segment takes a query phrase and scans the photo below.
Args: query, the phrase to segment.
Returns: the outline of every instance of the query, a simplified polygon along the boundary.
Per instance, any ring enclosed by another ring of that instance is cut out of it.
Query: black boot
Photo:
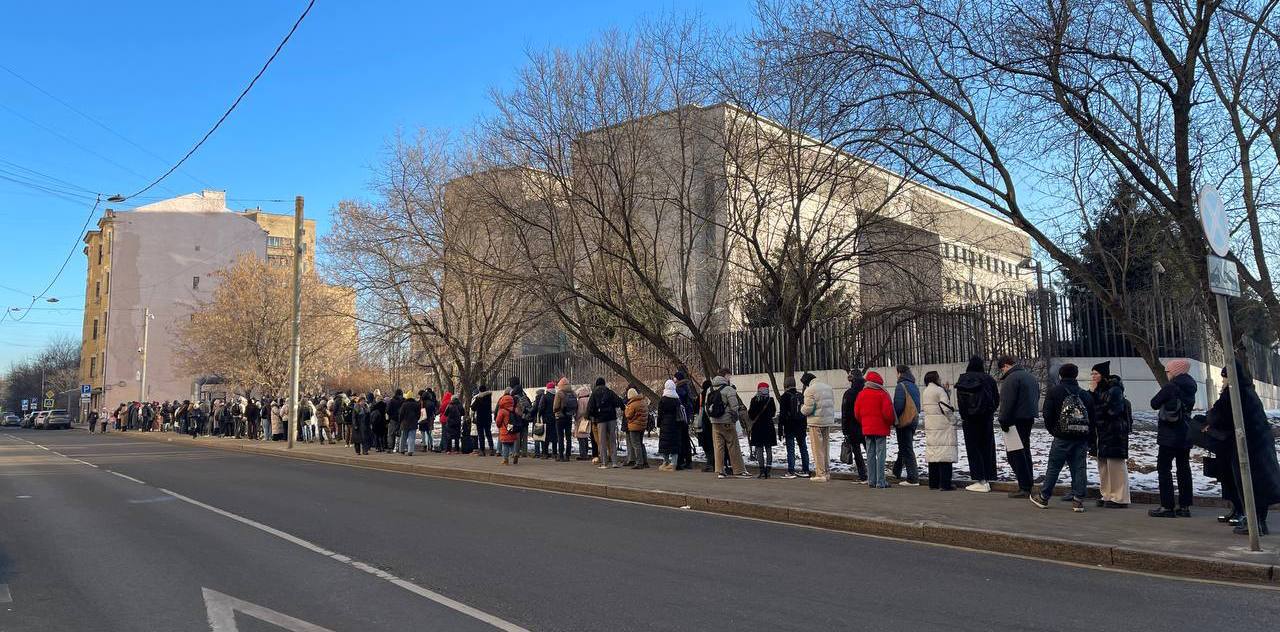
[[[763,478],[768,479],[770,478],[771,474],[772,466],[765,466],[764,469],[764,474]]]

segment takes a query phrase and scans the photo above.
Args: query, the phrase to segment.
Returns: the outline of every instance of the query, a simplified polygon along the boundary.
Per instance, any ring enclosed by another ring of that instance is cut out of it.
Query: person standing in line
[[[484,383],[477,386],[477,394],[473,397],[469,407],[473,418],[476,430],[476,456],[491,456],[496,455],[494,439],[492,432],[493,416],[493,408],[492,393]]]
[[[316,397],[315,401],[313,405],[315,411],[314,418],[318,427],[322,443],[333,443],[333,436],[330,427],[330,415],[325,397],[321,395]]]
[[[827,482],[831,479],[829,475],[830,453],[830,431],[835,427],[834,396],[832,387],[811,373],[805,372],[800,380],[804,384],[802,412],[805,416],[814,459],[815,473],[811,480],[815,482]]]
[[[1195,405],[1197,386],[1196,381],[1189,375],[1190,363],[1186,358],[1172,359],[1164,365],[1168,381],[1150,401],[1152,409],[1156,410],[1158,423],[1157,434],[1158,453],[1157,458],[1158,481],[1161,502],[1160,507],[1148,511],[1150,517],[1190,517],[1193,495],[1192,480],[1193,476],[1190,467],[1190,443],[1188,439],[1191,411]],[[1176,509],[1172,469],[1175,461],[1177,465],[1177,500]]]
[[[842,397],[841,414],[841,429],[843,437],[841,448],[840,461],[847,465],[856,463],[859,484],[865,484],[867,480],[866,465],[863,455],[863,445],[864,441],[861,428],[854,416],[854,406],[858,395],[865,386],[865,379],[861,370],[856,368],[850,370],[847,377],[849,384]]]
[[[1016,477],[1019,490],[1008,493],[1010,498],[1030,498],[1034,481],[1034,475],[1030,449],[1031,430],[1040,405],[1040,387],[1035,377],[1012,356],[1003,354],[997,361],[1001,372],[997,420],[1004,433],[1015,427],[1022,446],[1020,450],[1007,450],[1007,457]]]
[[[557,410],[555,406],[555,400],[559,395],[557,382],[547,382],[539,409],[539,416],[543,426],[543,458],[558,460],[560,451],[559,438],[557,434]]]
[[[368,449],[371,445],[376,446],[381,442],[385,449],[385,432],[389,425],[387,410],[387,402],[382,399],[380,390],[374,389],[372,401],[369,405],[368,420],[368,435],[361,440],[364,448]]]
[[[432,436],[432,421],[438,417],[442,411],[441,404],[432,388],[425,388],[426,398],[422,403],[422,411],[415,425],[415,429],[422,434],[424,453],[432,451],[434,447],[434,442]]]
[[[498,410],[495,421],[499,434],[499,444],[502,465],[514,465],[518,463],[519,455],[515,448],[520,435],[519,430],[515,425],[513,414],[515,406],[515,400],[511,394],[512,389],[509,388],[498,400]]]
[[[578,442],[579,454],[576,458],[578,460],[591,461],[593,457],[592,448],[594,444],[594,425],[588,417],[588,406],[591,390],[585,384],[576,389],[575,396],[577,410],[574,416],[575,424],[575,436]],[[598,452],[595,457],[598,463]]]
[[[343,391],[337,391],[333,398],[333,418],[338,422],[345,445],[349,447],[353,442],[353,425],[352,412],[355,403],[349,395],[349,394]]]
[[[1108,508],[1126,508],[1130,502],[1130,490],[1127,467],[1129,436],[1132,426],[1131,405],[1125,396],[1123,384],[1119,376],[1110,375],[1110,361],[1096,364],[1091,370],[1092,391],[1095,407],[1093,451],[1098,466],[1102,498],[1097,502],[1098,506]]]
[[[609,389],[603,377],[598,377],[589,399],[588,408],[590,417],[595,425],[595,429],[600,457],[599,469],[616,468],[621,467],[616,455],[618,409],[624,407],[623,403],[616,393]]]
[[[562,377],[557,383],[553,401],[554,417],[554,431],[557,441],[554,457],[559,462],[568,462],[573,451],[572,445],[575,434],[576,417],[578,408],[577,395],[568,381],[567,377]]]
[[[777,436],[775,430],[775,419],[777,407],[767,382],[760,382],[757,386],[757,391],[750,402],[747,413],[751,428],[749,442],[760,468],[757,478],[768,479],[771,475],[773,456],[773,448],[777,443]]]
[[[708,396],[705,412],[712,428],[715,472],[720,479],[726,478],[725,467],[726,454],[732,468],[730,475],[735,475],[741,478],[752,478],[744,465],[736,426],[740,417],[744,414],[744,407],[734,387],[725,373],[713,378],[711,391]]]
[[[374,449],[378,452],[384,452],[395,447],[400,435],[400,409],[405,401],[403,389],[398,388],[393,391],[393,395],[385,404],[385,427],[379,428],[374,426]],[[418,422],[414,421],[413,426],[416,431]]]
[[[633,469],[648,469],[647,451],[643,443],[644,433],[648,424],[648,399],[640,394],[635,388],[629,388],[627,392],[627,400],[624,413],[627,430],[627,443],[628,457],[634,462]]]
[[[712,429],[706,410],[708,398],[713,387],[712,380],[707,379],[702,382],[699,399],[696,424],[698,429],[698,443],[704,454],[705,462],[703,472],[714,472],[714,458],[715,450]]]
[[[954,462],[958,461],[958,443],[954,419],[955,410],[950,401],[950,395],[940,383],[940,377],[937,371],[929,371],[924,377],[925,390],[921,393],[924,417],[926,456],[929,489],[944,491],[954,491],[952,480]]]
[[[446,437],[444,448],[447,454],[461,454],[462,448],[462,428],[465,411],[461,394],[456,394],[445,409],[445,419],[444,430]],[[412,434],[409,439],[412,444]],[[425,400],[425,392],[422,396]]]
[[[994,378],[985,371],[983,358],[975,355],[969,360],[966,370],[960,377],[955,386],[955,401],[961,417],[970,478],[973,482],[964,489],[971,492],[986,493],[991,491],[990,482],[996,479],[996,457],[994,431],[994,417],[999,401],[998,387]]]
[[[1257,533],[1262,536],[1269,535],[1267,519],[1270,506],[1280,501],[1280,464],[1277,460],[1275,437],[1252,378],[1241,361],[1237,359],[1235,365],[1239,383],[1242,418],[1240,423],[1245,433],[1250,464],[1250,474],[1254,495],[1254,507],[1257,518]],[[1212,428],[1225,438],[1232,450],[1216,456],[1220,459],[1229,459],[1223,466],[1231,470],[1228,477],[1236,494],[1233,504],[1238,504],[1238,515],[1233,532],[1238,535],[1249,535],[1249,526],[1240,491],[1243,489],[1238,452],[1234,449],[1235,443],[1234,433],[1237,426],[1230,401],[1230,386],[1222,389],[1220,396],[1209,411],[1208,418]],[[1222,373],[1224,384],[1227,376],[1225,366]]]
[[[1048,390],[1043,403],[1042,415],[1046,429],[1053,437],[1041,491],[1030,496],[1031,502],[1042,509],[1047,508],[1062,468],[1064,464],[1071,469],[1071,493],[1064,498],[1069,499],[1075,512],[1085,512],[1083,503],[1087,489],[1086,455],[1088,451],[1088,441],[1092,431],[1093,401],[1091,394],[1079,388],[1077,381],[1079,370],[1075,364],[1067,363],[1058,368],[1059,383]]]
[[[419,391],[417,399],[411,398],[405,398],[398,410],[400,435],[392,441],[401,448],[401,453],[407,456],[413,456],[416,442],[415,438],[419,421],[422,417],[424,405],[428,400],[426,390]]]
[[[782,436],[786,448],[787,458],[787,471],[783,479],[807,478],[811,477],[810,457],[808,447],[805,417],[801,412],[803,398],[796,388],[796,379],[792,376],[785,376],[784,381],[784,391],[778,399],[778,434]],[[795,457],[798,449],[801,459],[801,469],[798,473],[795,468]]]
[[[357,455],[368,455],[371,444],[376,440],[373,435],[373,407],[375,399],[373,393],[368,393],[362,398],[358,398],[353,405],[349,405],[351,423],[351,445]]]
[[[883,386],[883,379],[876,371],[869,371],[865,377],[865,386],[855,402],[854,410],[855,416],[862,428],[867,452],[868,484],[870,488],[889,488],[886,477],[887,437],[896,424],[897,416],[894,410],[892,399]]]
[[[527,445],[528,429],[534,413],[532,403],[525,391],[518,376],[511,376],[509,383],[510,393],[513,399],[513,407],[511,416],[515,426],[519,432],[519,438],[516,444],[516,451],[523,457],[527,456]]]
[[[533,400],[531,425],[530,432],[534,441],[534,453],[532,458],[537,459],[547,458],[547,440],[549,432],[545,420],[545,411],[551,403],[552,394],[544,387],[536,390]]]
[[[680,399],[676,382],[669,379],[664,384],[662,395],[658,405],[658,419],[659,441],[658,451],[664,461],[658,469],[664,472],[676,471],[681,457],[682,441],[688,437],[688,424],[684,406]]]
[[[673,375],[677,396],[683,408],[684,416],[685,433],[679,437],[679,457],[674,466],[675,471],[693,468],[693,441],[688,429],[690,422],[694,419],[698,406],[695,387],[692,381],[688,376],[688,370],[682,364]]]
[[[918,461],[914,448],[914,437],[919,425],[919,416],[922,409],[922,403],[919,388],[909,366],[899,364],[897,368],[897,381],[893,398],[897,421],[895,428],[895,435],[897,443],[897,453],[892,469],[894,477],[899,479],[899,486],[915,487],[919,485]],[[907,478],[902,480],[902,474],[905,467]]]

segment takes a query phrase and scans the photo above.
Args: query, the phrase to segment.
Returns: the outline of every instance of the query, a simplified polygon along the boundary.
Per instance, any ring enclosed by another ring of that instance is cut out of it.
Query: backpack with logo
[[[712,390],[709,394],[707,399],[706,410],[707,415],[712,418],[721,418],[727,413],[727,404],[722,391],[724,387],[722,386]]]
[[[1054,435],[1063,439],[1086,439],[1089,435],[1089,419],[1087,407],[1078,392],[1068,391],[1063,400]]]

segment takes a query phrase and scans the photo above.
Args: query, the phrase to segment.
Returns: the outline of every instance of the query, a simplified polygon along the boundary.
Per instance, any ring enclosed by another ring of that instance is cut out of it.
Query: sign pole
[[[295,201],[294,252],[293,263],[291,359],[290,382],[290,413],[288,421],[288,448],[293,449],[300,417],[300,400],[299,396],[300,350],[302,259],[304,253],[303,244],[303,215],[304,201],[303,196],[296,196]]]
[[[1240,386],[1240,377],[1237,370],[1232,342],[1231,327],[1228,311],[1228,297],[1218,293],[1216,300],[1226,367],[1234,428],[1234,434],[1239,463],[1242,499],[1246,515],[1249,537],[1250,550],[1255,552],[1260,551],[1259,530],[1257,513],[1255,505],[1247,438],[1244,426]]]

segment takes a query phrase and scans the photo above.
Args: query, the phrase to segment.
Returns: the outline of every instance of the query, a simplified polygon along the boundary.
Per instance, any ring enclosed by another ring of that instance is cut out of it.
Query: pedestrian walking
[[[953,491],[953,465],[958,459],[958,442],[955,419],[955,410],[950,401],[950,395],[947,390],[940,382],[940,374],[936,371],[928,371],[924,377],[925,387],[921,394],[924,419],[926,461],[928,472],[928,488],[943,491]]]
[[[849,385],[842,396],[842,402],[840,411],[842,438],[840,461],[846,465],[855,464],[859,482],[866,483],[867,479],[866,465],[863,454],[863,446],[864,440],[860,425],[855,418],[854,409],[857,397],[865,385],[865,379],[861,370],[856,368],[850,370],[847,377]]]
[[[955,389],[956,406],[960,414],[970,478],[973,482],[964,489],[971,492],[986,493],[991,491],[990,482],[996,479],[996,460],[994,429],[994,416],[998,407],[999,396],[997,382],[984,369],[984,360],[979,356],[972,356],[969,361],[965,371],[956,382]]]
[[[714,469],[720,479],[726,478],[725,465],[726,457],[732,467],[731,475],[750,479],[750,473],[746,471],[741,452],[736,426],[743,415],[743,405],[734,387],[725,375],[718,375],[713,380],[704,409],[704,413],[712,428],[714,463]]]
[[[748,405],[747,415],[750,421],[750,429],[749,444],[759,465],[759,471],[757,478],[768,479],[771,475],[773,456],[773,448],[777,443],[777,435],[775,431],[775,420],[777,407],[767,382],[760,382],[757,386],[757,391]]]
[[[1095,405],[1093,453],[1097,461],[1102,496],[1097,506],[1109,508],[1126,508],[1130,502],[1130,489],[1127,466],[1129,436],[1132,426],[1132,416],[1131,405],[1125,396],[1121,378],[1110,374],[1110,361],[1095,364],[1091,371],[1092,393]]]
[[[802,407],[801,411],[804,415],[812,449],[815,468],[815,473],[811,480],[815,482],[826,482],[830,480],[829,472],[830,456],[830,431],[836,427],[833,389],[823,381],[816,378],[814,374],[806,372],[801,376],[801,381],[804,386]]]
[[[999,404],[997,412],[997,420],[1006,436],[1006,452],[1008,460],[1017,480],[1018,490],[1009,493],[1010,498],[1030,498],[1034,477],[1030,448],[1031,430],[1040,405],[1040,389],[1037,379],[1011,355],[1005,355],[996,360],[1001,372],[999,387]],[[1008,442],[1015,436],[1008,433],[1016,428],[1017,444],[1013,450]]]
[[[918,486],[919,475],[918,461],[914,448],[914,437],[919,425],[919,418],[922,407],[921,393],[910,368],[905,365],[896,366],[897,378],[893,400],[896,416],[895,435],[897,443],[897,453],[892,469],[894,477],[900,479],[898,485],[911,487]],[[902,480],[902,473],[905,468],[908,478]]]
[[[1160,507],[1148,511],[1152,518],[1190,517],[1193,500],[1192,475],[1190,467],[1190,443],[1188,439],[1191,411],[1195,406],[1197,387],[1196,381],[1189,375],[1190,361],[1184,358],[1169,360],[1164,367],[1168,381],[1151,400],[1150,405],[1157,413],[1157,467],[1160,498]],[[1177,464],[1177,500],[1175,505],[1173,466]]]
[[[897,418],[892,399],[883,386],[883,379],[876,371],[869,371],[865,377],[865,384],[855,403],[855,416],[862,428],[867,452],[868,486],[872,488],[889,488],[886,478],[887,438],[896,424]]]
[[[647,453],[643,440],[648,424],[649,414],[648,399],[640,394],[635,388],[629,388],[627,392],[627,400],[624,415],[627,432],[627,448],[629,462],[633,462],[632,469],[648,469]]]
[[[1047,508],[1063,466],[1069,467],[1071,474],[1071,491],[1064,499],[1070,500],[1074,512],[1083,512],[1087,483],[1086,455],[1093,427],[1094,401],[1090,393],[1080,388],[1077,383],[1079,369],[1075,364],[1065,363],[1058,369],[1059,383],[1047,391],[1042,408],[1042,415],[1046,429],[1053,438],[1046,468],[1045,478],[1040,491],[1030,496],[1031,502],[1042,509]]]
[[[792,376],[785,376],[784,381],[784,392],[778,397],[778,427],[786,448],[787,470],[784,479],[807,478],[811,477],[810,457],[807,445],[806,417],[801,413],[803,398],[796,388],[796,379]],[[795,468],[795,458],[798,450],[801,460],[801,468],[798,472]]]

